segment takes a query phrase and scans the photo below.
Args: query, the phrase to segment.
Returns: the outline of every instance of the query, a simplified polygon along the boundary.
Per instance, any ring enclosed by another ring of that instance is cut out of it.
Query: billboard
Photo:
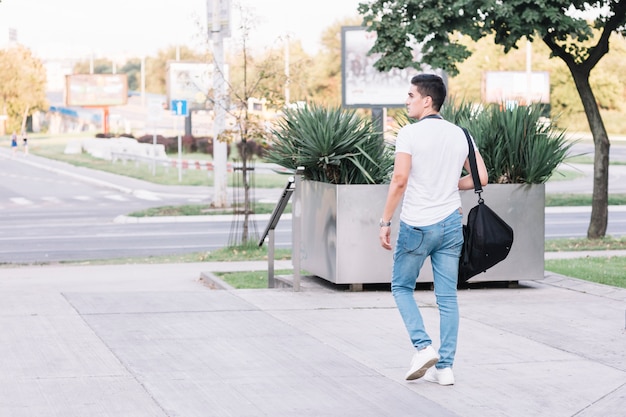
[[[65,99],[64,101],[66,106],[77,106],[94,107],[124,105],[128,103],[128,87],[126,74],[74,74],[65,76]]]
[[[548,72],[503,71],[487,71],[483,73],[482,86],[482,93],[483,101],[489,103],[507,103],[514,102],[518,104],[525,105],[532,103],[550,103],[550,80]]]
[[[381,54],[374,54],[368,55],[369,50],[373,47],[377,36],[375,32],[368,32],[364,26],[343,26],[342,31],[342,107],[364,108],[379,107],[404,107],[412,76],[421,72],[413,68],[399,69],[395,68],[388,72],[381,72],[374,68],[374,63],[380,58]],[[443,71],[433,70],[425,66],[422,72],[435,73],[445,78]],[[415,60],[419,60],[420,47],[416,47],[414,51]]]
[[[205,109],[210,107],[208,102],[213,88],[214,65],[202,62],[180,61],[168,61],[167,74],[167,101],[168,105],[173,100],[187,100],[190,109]],[[224,78],[228,81],[228,65],[224,65]]]

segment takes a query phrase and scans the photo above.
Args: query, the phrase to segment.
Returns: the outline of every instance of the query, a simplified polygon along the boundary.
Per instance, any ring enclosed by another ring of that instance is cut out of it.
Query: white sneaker
[[[453,385],[455,382],[454,376],[451,367],[441,368],[443,369],[437,369],[436,367],[432,367],[428,369],[424,376],[424,379],[430,382],[437,383],[441,385]]]
[[[409,371],[406,375],[405,380],[414,380],[420,378],[425,374],[427,370],[438,362],[439,358],[438,354],[435,351],[431,345],[425,348],[416,352],[413,357],[411,362],[411,366]]]

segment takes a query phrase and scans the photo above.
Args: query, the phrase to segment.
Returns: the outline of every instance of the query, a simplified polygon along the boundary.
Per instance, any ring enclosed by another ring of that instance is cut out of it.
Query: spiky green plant
[[[565,139],[565,132],[559,129],[550,121],[543,118],[543,109],[541,105],[521,106],[508,106],[494,104],[483,107],[470,102],[450,100],[442,109],[441,114],[445,119],[468,129],[475,141],[486,164],[489,175],[489,183],[516,183],[539,184],[546,182],[566,158],[573,144]]]
[[[272,131],[273,136],[272,143],[266,154],[267,160],[294,171],[298,167],[304,167],[304,178],[311,180],[335,184],[378,184],[388,182],[393,166],[393,150],[385,144],[381,132],[377,132],[372,121],[361,116],[353,110],[346,110],[339,107],[328,107],[312,104],[303,107],[285,110],[283,117]]]
[[[548,120],[542,118],[543,110],[540,105],[507,107],[496,105],[491,105],[478,115],[472,132],[489,171],[489,183],[521,183],[536,184],[545,183],[559,166],[566,158],[570,149],[573,144],[565,140],[565,132],[557,128]]]

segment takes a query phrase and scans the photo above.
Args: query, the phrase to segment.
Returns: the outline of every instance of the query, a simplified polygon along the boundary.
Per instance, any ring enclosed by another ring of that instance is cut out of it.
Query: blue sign
[[[170,106],[171,112],[173,115],[184,116],[188,116],[188,111],[187,100],[171,100],[171,104]]]

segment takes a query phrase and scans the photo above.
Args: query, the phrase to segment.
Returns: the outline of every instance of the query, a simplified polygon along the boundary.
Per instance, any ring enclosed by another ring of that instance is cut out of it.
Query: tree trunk
[[[26,123],[30,107],[31,106],[27,105],[23,115],[21,126],[21,130],[22,134],[25,134],[26,130]]]
[[[610,142],[600,114],[598,105],[589,82],[589,73],[582,71],[571,70],[572,75],[581,99],[594,141],[594,165],[592,207],[590,222],[587,234],[588,239],[596,239],[603,238],[606,233],[608,221],[608,179]]]

